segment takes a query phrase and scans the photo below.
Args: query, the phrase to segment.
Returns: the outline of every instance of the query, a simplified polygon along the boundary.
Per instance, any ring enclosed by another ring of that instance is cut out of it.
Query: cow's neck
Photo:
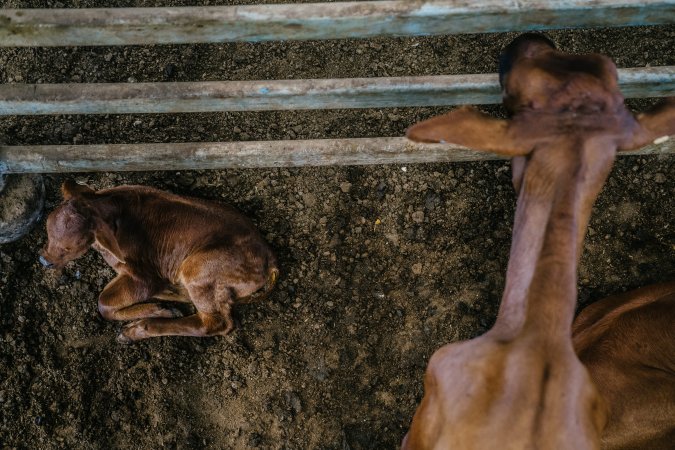
[[[126,262],[126,255],[118,240],[117,226],[122,213],[119,202],[107,195],[101,195],[89,203],[92,209],[94,226],[95,248],[105,255],[109,253],[110,255],[106,260],[114,267],[116,266],[107,259],[112,261],[116,260],[120,263]]]
[[[512,245],[507,272],[505,288],[497,320],[491,332],[500,338],[509,339],[524,331],[545,330],[542,335],[554,337],[569,336],[577,299],[577,267],[585,232],[593,204],[609,172],[613,158],[613,152],[603,152],[600,158],[594,153],[588,162],[584,156],[573,162],[561,157],[564,152],[593,152],[593,146],[584,149],[569,147],[536,150],[529,158],[520,187],[514,224]]]

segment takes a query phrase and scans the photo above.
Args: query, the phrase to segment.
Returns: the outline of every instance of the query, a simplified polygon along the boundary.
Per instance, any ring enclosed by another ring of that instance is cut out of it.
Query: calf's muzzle
[[[46,268],[53,268],[54,266],[54,264],[48,261],[44,256],[40,255],[39,258],[39,262]]]

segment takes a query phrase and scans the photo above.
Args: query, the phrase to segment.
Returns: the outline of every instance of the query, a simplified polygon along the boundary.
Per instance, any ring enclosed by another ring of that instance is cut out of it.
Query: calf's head
[[[95,192],[88,187],[79,185],[69,180],[62,185],[62,190],[64,202],[48,216],[46,225],[48,236],[48,243],[41,253],[40,262],[47,268],[61,269],[69,262],[83,255],[88,249],[94,240],[93,221],[89,215],[83,198]]]

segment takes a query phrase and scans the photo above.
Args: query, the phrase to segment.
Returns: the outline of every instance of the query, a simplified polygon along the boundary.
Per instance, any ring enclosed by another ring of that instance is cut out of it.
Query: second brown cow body
[[[49,242],[41,258],[45,265],[58,268],[85,253],[90,246],[99,251],[105,260],[118,274],[99,295],[99,311],[106,320],[133,321],[124,327],[118,338],[123,343],[155,336],[174,335],[203,336],[229,333],[233,328],[231,309],[235,303],[250,301],[270,290],[278,274],[276,259],[271,250],[250,221],[234,209],[221,203],[180,196],[143,186],[124,186],[98,191],[67,181],[62,188],[65,202],[48,216],[47,226]],[[167,301],[193,303],[196,313],[185,317]]]
[[[675,281],[646,287],[625,293],[614,295],[592,304],[583,310],[575,320],[573,326],[573,342],[580,359],[587,368],[608,408],[607,425],[601,437],[601,449],[606,450],[672,450],[675,445]]]
[[[557,51],[551,42],[540,35],[526,34],[512,42],[502,54],[501,67],[505,106],[514,116],[509,120],[493,119],[471,108],[462,108],[412,127],[407,134],[413,141],[446,142],[512,156],[513,180],[518,200],[505,288],[496,322],[486,334],[469,341],[448,344],[433,354],[424,377],[425,394],[402,446],[406,449],[570,449],[599,449],[609,407],[574,350],[571,329],[577,298],[577,266],[592,206],[609,173],[617,150],[633,149],[675,132],[675,103],[673,99],[648,114],[635,118],[623,104],[614,64],[603,55],[572,55]]]

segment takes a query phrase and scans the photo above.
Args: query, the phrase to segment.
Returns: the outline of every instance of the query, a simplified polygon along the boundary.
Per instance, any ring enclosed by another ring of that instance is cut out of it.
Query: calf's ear
[[[619,143],[618,150],[623,151],[634,150],[652,143],[659,143],[669,139],[669,136],[675,135],[675,97],[671,97],[658,104],[651,110],[636,117],[636,125],[627,139]]]
[[[416,142],[435,143],[444,143],[455,144],[477,150],[490,152],[506,156],[516,156],[529,154],[531,147],[527,147],[509,128],[510,121],[492,118],[471,107],[463,107],[454,110],[447,114],[421,122],[408,129],[406,134],[409,139]]]
[[[79,197],[85,194],[93,194],[95,190],[93,190],[87,186],[78,184],[73,180],[68,179],[62,184],[61,189],[64,200],[68,200]]]

